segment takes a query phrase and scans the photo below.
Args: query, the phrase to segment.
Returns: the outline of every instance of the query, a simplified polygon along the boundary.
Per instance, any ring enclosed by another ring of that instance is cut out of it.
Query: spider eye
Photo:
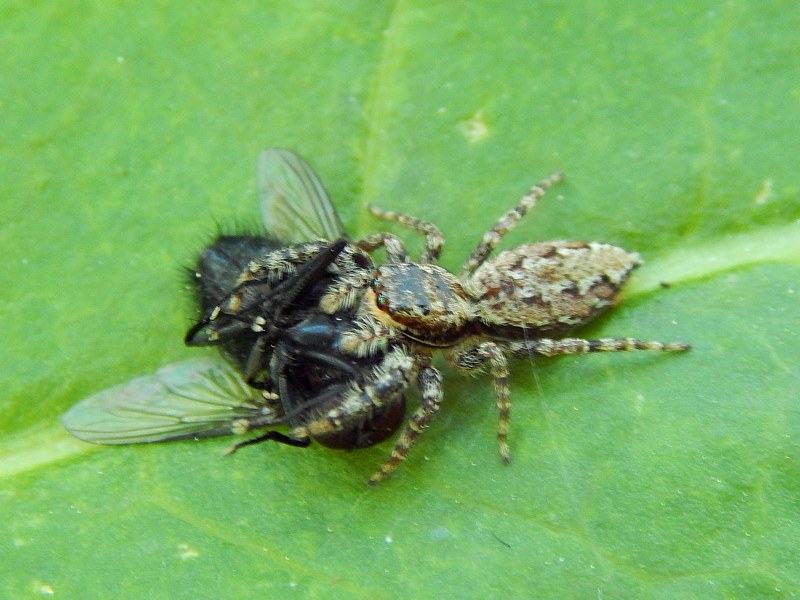
[[[389,301],[385,294],[379,293],[376,297],[376,303],[379,308],[384,311],[388,310],[389,305]]]

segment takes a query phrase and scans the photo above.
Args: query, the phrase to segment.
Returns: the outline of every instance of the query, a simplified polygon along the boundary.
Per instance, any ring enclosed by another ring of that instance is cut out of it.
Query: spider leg
[[[667,343],[655,341],[646,341],[633,338],[604,338],[592,339],[570,338],[556,339],[542,338],[516,342],[504,342],[504,347],[509,355],[518,358],[536,354],[544,356],[553,356],[571,354],[581,354],[593,352],[615,352],[639,350],[654,351],[685,351],[691,349],[691,345],[683,342],[673,342]]]
[[[398,331],[368,316],[356,320],[353,327],[341,334],[340,347],[345,353],[360,357],[373,355],[386,348],[387,344],[398,335]]]
[[[371,252],[380,247],[384,247],[387,257],[387,263],[408,263],[410,260],[405,246],[401,240],[392,234],[384,232],[369,235],[357,242],[358,247],[368,252]]]
[[[497,437],[500,454],[504,462],[510,462],[510,448],[507,441],[511,408],[507,361],[505,351],[505,344],[502,346],[497,343],[488,341],[455,353],[450,358],[453,365],[463,371],[475,371],[483,369],[487,364],[494,379],[494,383],[497,407],[499,412]]]
[[[515,228],[518,223],[546,192],[551,187],[562,179],[562,174],[557,172],[539,182],[530,189],[528,193],[521,198],[518,204],[503,215],[489,231],[485,233],[482,239],[462,268],[461,278],[464,279],[470,276],[499,243],[508,232]]]
[[[270,265],[275,257],[286,263],[286,271],[294,269],[294,275],[286,278],[273,286],[267,286],[265,290],[255,296],[261,305],[268,306],[273,311],[270,317],[270,321],[279,321],[283,312],[292,307],[296,300],[306,294],[341,253],[347,243],[343,238],[322,247],[307,244],[302,247],[303,252],[307,252],[309,247],[313,247],[316,251],[310,255],[307,261],[298,267],[286,261],[286,256],[298,256],[301,252],[297,249],[286,249],[269,253],[265,258]],[[268,322],[262,318],[259,323],[237,316],[242,307],[243,291],[264,287],[270,276],[269,270],[260,278],[249,278],[256,274],[255,267],[258,261],[251,261],[242,280],[211,312],[187,332],[185,339],[186,345],[207,345],[237,334],[241,331],[249,329],[259,333]],[[213,324],[222,314],[232,322],[226,325]]]
[[[488,364],[494,378],[497,403],[500,414],[497,434],[502,458],[507,463],[510,459],[510,452],[507,442],[508,427],[510,412],[510,398],[508,380],[507,356],[515,358],[524,358],[534,354],[549,356],[595,352],[613,352],[637,350],[660,351],[684,351],[692,348],[689,344],[678,342],[667,343],[652,341],[645,341],[633,338],[604,338],[589,340],[577,338],[551,339],[544,338],[524,341],[486,342],[457,351],[448,357],[451,363],[460,370],[468,372],[482,370]]]
[[[360,301],[363,291],[367,288],[374,273],[374,268],[369,269],[362,267],[343,273],[330,284],[321,298],[319,304],[322,311],[328,314],[333,314],[340,311],[350,309]],[[391,234],[383,232],[370,235],[357,242],[357,247],[366,252],[371,252],[382,246],[386,250],[387,263],[408,263],[410,259],[404,244],[400,239]]]
[[[351,309],[360,299],[362,293],[368,286],[370,281],[374,274],[374,269],[362,269],[342,274],[338,277],[328,286],[320,299],[319,305],[322,311],[328,314],[332,314]]]
[[[412,415],[405,429],[395,444],[390,456],[369,479],[369,485],[375,485],[396,469],[398,465],[404,461],[420,434],[428,425],[438,411],[443,396],[442,377],[438,370],[430,366],[425,366],[419,371],[417,381],[422,399],[421,405]]]
[[[426,240],[425,249],[422,254],[419,262],[435,264],[440,256],[444,242],[444,238],[440,229],[430,222],[408,215],[394,211],[386,210],[380,208],[373,204],[369,204],[367,208],[373,215],[384,220],[391,221],[395,221],[412,231],[425,235]]]
[[[278,249],[267,253],[250,261],[239,279],[239,284],[252,280],[271,283],[295,272],[300,266],[319,258],[317,265],[324,267],[323,262],[328,264],[337,258],[346,244],[344,240],[340,239],[334,242],[309,242]],[[324,255],[326,249],[330,252],[327,259]]]

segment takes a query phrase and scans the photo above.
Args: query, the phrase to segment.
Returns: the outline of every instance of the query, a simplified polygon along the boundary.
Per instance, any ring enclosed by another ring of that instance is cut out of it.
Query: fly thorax
[[[446,346],[454,344],[464,337],[471,315],[470,302],[459,280],[453,275],[436,265],[409,263],[383,265],[376,272],[371,282],[366,298],[372,313],[377,319],[398,329],[406,336],[421,344],[431,346]]]

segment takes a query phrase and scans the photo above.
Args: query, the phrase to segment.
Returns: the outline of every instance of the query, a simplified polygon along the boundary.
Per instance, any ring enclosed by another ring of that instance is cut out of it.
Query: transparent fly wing
[[[62,423],[71,434],[82,440],[98,444],[132,444],[220,436],[276,423],[278,419],[261,394],[247,385],[234,368],[218,359],[203,358],[189,360],[165,366],[152,375],[137,378],[127,383],[109,388],[80,401],[62,416]]]
[[[348,237],[324,187],[310,166],[298,155],[285,149],[271,148],[262,151],[258,158],[257,181],[262,217],[267,230],[281,241],[287,243],[299,243],[317,239],[332,240]]]

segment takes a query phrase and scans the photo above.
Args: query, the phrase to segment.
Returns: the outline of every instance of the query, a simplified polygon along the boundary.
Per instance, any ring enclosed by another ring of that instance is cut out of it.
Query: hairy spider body
[[[219,345],[237,367],[204,359],[173,364],[123,385],[106,389],[79,402],[62,417],[66,428],[79,439],[102,444],[144,443],[225,435],[285,424],[291,428],[288,436],[271,430],[234,448],[269,439],[304,447],[312,439],[333,448],[361,448],[380,442],[398,430],[405,415],[404,390],[415,383],[422,400],[395,443],[391,455],[369,480],[375,484],[399,466],[439,409],[443,397],[442,376],[430,363],[438,350],[458,370],[470,374],[488,369],[493,378],[499,415],[497,436],[502,459],[511,458],[507,441],[510,406],[508,358],[636,350],[685,351],[689,345],[624,338],[581,339],[552,337],[584,324],[612,305],[629,274],[640,263],[639,256],[608,244],[559,241],[524,244],[489,259],[492,250],[560,177],[558,173],[537,184],[485,234],[457,276],[436,265],[445,239],[435,225],[407,215],[371,207],[373,214],[425,235],[425,247],[418,262],[411,262],[401,241],[387,232],[377,233],[351,243],[321,183],[309,165],[293,152],[273,148],[261,152],[258,169],[258,189],[266,236],[221,236],[203,253],[194,280],[203,317],[185,336],[187,345]],[[369,254],[380,246],[386,250],[387,262],[376,269]]]
[[[432,264],[397,263],[383,265],[377,269],[364,298],[362,306],[367,308],[373,316],[383,323],[393,326],[405,336],[424,346],[439,347],[448,347],[459,341],[468,333],[475,314],[473,301],[457,278],[442,268]]]
[[[423,400],[394,446],[391,456],[371,478],[370,483],[378,483],[402,462],[420,434],[439,409],[443,394],[440,374],[431,364],[432,352],[441,349],[449,363],[462,372],[473,373],[488,369],[494,378],[496,401],[499,411],[498,439],[501,456],[506,462],[511,459],[507,440],[510,403],[507,358],[637,350],[677,351],[690,349],[688,344],[645,341],[632,338],[608,338],[593,340],[548,337],[585,324],[612,305],[631,271],[642,263],[638,255],[608,244],[560,241],[525,244],[487,259],[504,235],[511,230],[551,185],[561,179],[558,173],[537,184],[487,232],[467,261],[459,278],[436,265],[444,240],[437,226],[410,216],[369,207],[377,217],[395,221],[426,236],[426,247],[418,264],[410,261],[400,240],[387,233],[372,234],[358,243],[365,251],[385,246],[388,262],[378,267],[358,300],[356,320],[351,330],[343,332],[339,345],[343,352],[362,357],[404,348],[412,363],[395,364],[393,374],[401,385],[415,377]],[[337,405],[335,419],[312,423],[316,434],[365,409],[356,402]],[[343,305],[328,301],[320,304],[325,311],[340,310]],[[366,401],[369,406],[381,405],[380,397],[374,395]],[[386,389],[398,390],[387,382]]]
[[[642,263],[638,255],[607,244],[575,242],[546,242],[519,246],[481,264],[464,284],[477,312],[476,316],[486,333],[498,337],[509,337],[513,339],[555,333],[587,323],[611,305],[632,270]]]

